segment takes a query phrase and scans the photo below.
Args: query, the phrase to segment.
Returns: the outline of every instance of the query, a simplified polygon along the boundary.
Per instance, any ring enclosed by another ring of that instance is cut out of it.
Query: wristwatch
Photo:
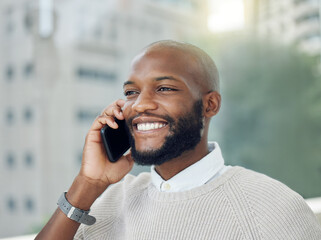
[[[57,203],[57,204],[62,211],[62,212],[66,214],[67,217],[79,223],[82,223],[88,225],[92,225],[96,222],[96,218],[90,215],[89,214],[90,210],[86,211],[75,207],[70,204],[66,198],[66,192],[64,192],[60,197]]]

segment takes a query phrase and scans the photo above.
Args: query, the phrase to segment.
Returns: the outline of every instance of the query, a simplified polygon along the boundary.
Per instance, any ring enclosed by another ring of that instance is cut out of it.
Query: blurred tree
[[[219,137],[226,163],[233,165],[240,165],[266,174],[281,181],[305,197],[312,197],[321,196],[321,80],[317,73],[313,60],[290,47],[281,46],[268,42],[251,38],[228,36],[227,38],[215,39],[208,38],[198,44],[211,53],[218,64],[222,83],[222,111],[219,117],[220,121],[211,126],[213,133],[217,136],[217,132],[220,131]]]

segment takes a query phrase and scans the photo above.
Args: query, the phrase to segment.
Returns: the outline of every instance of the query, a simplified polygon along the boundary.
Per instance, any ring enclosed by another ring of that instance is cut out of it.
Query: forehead
[[[135,78],[145,79],[148,78],[157,77],[157,75],[173,75],[178,77],[182,80],[189,85],[195,85],[198,75],[198,66],[197,62],[195,58],[189,54],[182,51],[176,49],[164,48],[158,48],[156,49],[148,49],[135,57],[132,63],[130,74],[130,78],[134,77]]]

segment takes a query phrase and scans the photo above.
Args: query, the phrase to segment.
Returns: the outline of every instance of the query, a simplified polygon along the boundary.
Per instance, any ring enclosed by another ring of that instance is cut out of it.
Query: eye
[[[130,90],[128,90],[124,92],[124,94],[127,98],[127,96],[131,96],[137,94],[139,94],[138,91]]]
[[[168,91],[176,91],[178,90],[173,88],[167,87],[161,87],[157,90],[161,92]]]

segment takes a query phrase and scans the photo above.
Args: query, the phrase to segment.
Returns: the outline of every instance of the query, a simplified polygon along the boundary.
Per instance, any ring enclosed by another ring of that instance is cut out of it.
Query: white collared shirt
[[[196,187],[201,186],[214,179],[222,175],[229,167],[224,165],[224,159],[223,159],[219,145],[215,142],[208,142],[208,148],[210,153],[192,165],[178,173],[170,179],[166,181],[157,173],[154,166],[151,167],[151,179],[153,184],[159,191],[164,192],[178,192],[190,190]]]

